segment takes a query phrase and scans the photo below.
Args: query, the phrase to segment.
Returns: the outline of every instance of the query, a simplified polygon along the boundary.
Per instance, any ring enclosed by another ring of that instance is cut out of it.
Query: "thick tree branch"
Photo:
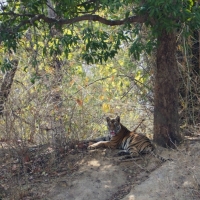
[[[133,23],[135,22],[142,23],[146,20],[146,16],[133,16],[126,19],[120,20],[109,20],[99,16],[100,15],[85,15],[78,17],[76,17],[72,19],[62,19],[58,20],[51,18],[49,18],[43,15],[37,17],[43,20],[48,23],[57,23],[61,25],[67,24],[71,24],[82,21],[97,21],[103,24],[111,26],[122,25],[126,23]]]
[[[86,21],[96,21],[109,26],[113,26],[122,25],[126,23],[144,23],[146,20],[148,16],[147,15],[141,16],[133,16],[125,19],[119,20],[109,20],[98,15],[95,15],[89,14],[77,17],[70,19],[60,19],[52,18],[48,17],[43,14],[37,15],[32,15],[32,17],[30,13],[30,15],[27,14],[25,15],[30,17],[30,18],[26,20],[21,21],[21,23],[13,29],[17,30],[26,25],[27,24],[34,24],[35,22],[43,20],[45,23],[52,24],[58,24],[62,26],[63,25],[72,24],[77,22]],[[12,13],[8,13],[7,14],[11,16],[21,16],[13,13]],[[5,15],[6,13],[5,13],[1,13]]]

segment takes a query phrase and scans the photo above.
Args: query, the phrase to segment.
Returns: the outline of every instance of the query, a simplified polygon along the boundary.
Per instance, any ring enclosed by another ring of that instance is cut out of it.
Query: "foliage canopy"
[[[0,39],[1,45],[5,47],[5,50],[13,50],[15,53],[20,44],[20,39],[27,36],[28,30],[32,27],[39,30],[43,29],[45,31],[43,35],[35,35],[35,43],[37,46],[37,37],[47,41],[47,45],[43,47],[44,54],[47,53],[47,46],[50,47],[50,53],[56,52],[57,54],[61,54],[60,46],[67,56],[73,47],[78,47],[82,42],[85,46],[82,50],[82,57],[89,63],[101,63],[109,58],[113,58],[121,47],[122,41],[126,41],[133,44],[130,48],[130,52],[138,59],[142,51],[150,53],[157,43],[156,37],[164,31],[162,30],[183,32],[188,34],[188,27],[193,30],[200,27],[200,9],[196,1],[190,0],[179,0],[175,1],[171,0],[167,1],[161,0],[148,0],[144,1],[138,0],[133,1],[127,0],[116,0],[112,1],[106,0],[78,0],[74,1],[66,0],[53,0],[49,1],[43,0],[23,0],[19,1],[12,0],[1,3],[0,20]],[[144,23],[149,31],[145,38],[147,42],[144,43],[142,32],[142,23]],[[52,27],[60,31],[60,35],[53,39],[51,33]],[[110,26],[121,26],[116,29],[105,29],[105,25]],[[56,17],[54,18],[48,16],[48,12],[53,12]],[[93,24],[92,21],[100,22],[100,24]]]

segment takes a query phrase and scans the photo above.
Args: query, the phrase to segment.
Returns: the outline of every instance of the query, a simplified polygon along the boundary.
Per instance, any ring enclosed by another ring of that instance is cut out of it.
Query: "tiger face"
[[[115,136],[120,132],[121,128],[120,122],[120,118],[118,115],[115,119],[111,119],[108,117],[106,118],[107,122],[107,126],[109,131],[109,134],[111,138]]]

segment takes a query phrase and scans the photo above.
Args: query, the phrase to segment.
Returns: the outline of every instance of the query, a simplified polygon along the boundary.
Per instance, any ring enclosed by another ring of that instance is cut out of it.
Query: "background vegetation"
[[[120,115],[124,124],[132,130],[144,117],[146,121],[141,125],[142,133],[153,134],[154,88],[154,83],[156,70],[156,49],[157,37],[162,30],[172,31],[176,30],[177,42],[177,60],[179,67],[181,87],[179,105],[181,121],[181,127],[198,124],[198,115],[199,91],[197,86],[199,81],[199,72],[195,69],[199,67],[199,36],[194,34],[199,25],[198,18],[198,1],[178,1],[172,10],[172,1],[165,4],[161,1],[155,2],[149,0],[145,2],[136,1],[132,3],[128,1],[116,1],[112,2],[106,1],[65,1],[59,2],[47,1],[10,1],[1,3],[1,52],[0,57],[2,86],[5,81],[5,76],[13,67],[12,61],[17,59],[18,65],[14,80],[6,89],[9,94],[8,98],[2,98],[1,136],[1,140],[26,141],[37,143],[57,143],[62,144],[69,140],[81,140],[106,135],[106,129],[104,121],[105,116],[109,115],[113,116]],[[84,16],[92,15],[94,13],[113,20],[118,25],[122,24],[122,26],[113,26],[109,27],[102,23],[102,18],[98,18],[100,23],[91,23],[95,19],[84,21],[79,19]],[[138,14],[139,18],[134,20],[139,23],[134,24],[134,28],[131,27],[131,14]],[[147,13],[152,20],[159,19],[155,23],[146,18]],[[173,20],[165,18],[171,12]],[[70,19],[81,21],[74,24]],[[128,22],[118,20],[123,17]],[[193,56],[198,60],[194,63]],[[146,20],[145,24],[140,23]],[[59,18],[67,20],[59,20]]]

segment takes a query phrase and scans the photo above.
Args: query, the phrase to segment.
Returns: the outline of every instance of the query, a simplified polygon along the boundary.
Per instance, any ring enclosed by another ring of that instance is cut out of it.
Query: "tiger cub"
[[[159,159],[164,162],[172,159],[166,159],[154,153],[153,151],[155,148],[154,146],[149,139],[144,135],[139,133],[133,132],[135,131],[132,132],[120,123],[120,118],[118,115],[115,119],[111,119],[108,117],[106,118],[108,127],[110,140],[108,141],[100,141],[91,145],[88,146],[88,149],[93,149],[102,147],[107,148],[113,148],[111,149],[118,148],[122,150],[123,151],[119,151],[118,155],[130,155],[125,157],[127,158],[132,158],[137,157],[142,154],[145,154],[150,153],[155,157]]]

